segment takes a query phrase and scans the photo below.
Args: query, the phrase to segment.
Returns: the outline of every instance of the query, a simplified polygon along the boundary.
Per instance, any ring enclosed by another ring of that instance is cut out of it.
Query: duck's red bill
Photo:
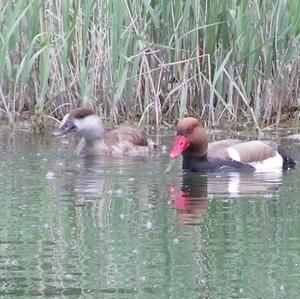
[[[173,148],[170,153],[169,156],[171,159],[174,159],[178,157],[183,154],[185,150],[189,147],[190,143],[188,139],[184,136],[177,136],[174,143]]]

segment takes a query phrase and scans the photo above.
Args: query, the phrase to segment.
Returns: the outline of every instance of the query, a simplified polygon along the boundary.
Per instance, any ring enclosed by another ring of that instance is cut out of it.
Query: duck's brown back
[[[106,133],[103,138],[105,143],[109,146],[116,146],[117,144],[124,143],[131,143],[132,145],[139,146],[148,146],[148,138],[146,134],[140,130],[132,128],[125,127],[121,127],[117,129],[114,129],[116,130],[106,132]]]
[[[239,143],[231,146],[228,148],[229,152],[229,155],[235,160],[247,163],[250,162],[262,161],[275,156],[277,154],[276,153],[275,149],[264,142],[263,141],[255,140],[256,141],[251,141]],[[233,158],[235,157],[230,154],[231,149],[233,149],[232,153],[233,152],[237,153],[239,157],[239,160]]]
[[[208,144],[208,157],[211,158],[227,159],[229,158],[227,149],[231,146],[242,142],[241,140],[237,139],[225,139],[227,140],[222,140],[214,142]]]
[[[104,135],[103,142],[107,147],[111,149],[112,154],[137,154],[150,151],[154,149],[154,144],[152,140],[148,137],[146,133],[138,129],[125,127],[121,127],[112,131],[108,132]]]
[[[102,140],[96,140],[92,143],[88,143],[83,140],[79,146],[77,153],[85,155],[114,155],[118,156],[123,155],[134,155],[146,153],[152,151],[154,148],[154,144],[152,140],[142,131],[137,129],[125,127],[123,127],[113,130],[107,130],[104,134]]]

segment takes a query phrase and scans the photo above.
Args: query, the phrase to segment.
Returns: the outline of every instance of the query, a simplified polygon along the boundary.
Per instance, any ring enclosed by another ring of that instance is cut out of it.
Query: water
[[[182,174],[179,160],[167,175],[165,169],[168,162],[167,152],[160,152],[144,158],[119,158],[83,159],[74,157],[71,152],[72,138],[55,139],[23,133],[12,134],[4,131],[0,136],[0,297],[101,298],[228,298],[298,298],[300,291],[299,281],[300,277],[300,167],[284,173],[266,174]],[[294,157],[299,161],[300,153],[300,144],[295,140],[291,146]],[[163,140],[168,146],[169,140]]]

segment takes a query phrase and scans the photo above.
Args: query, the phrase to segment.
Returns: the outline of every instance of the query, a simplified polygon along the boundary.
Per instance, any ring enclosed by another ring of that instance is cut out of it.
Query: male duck
[[[295,162],[293,159],[282,146],[278,146],[275,142],[267,141],[252,141],[244,142],[240,140],[230,139],[218,141],[209,144],[205,130],[197,119],[191,117],[187,117],[179,121],[177,128],[177,134],[173,148],[168,156],[173,160],[181,155],[183,156],[183,169],[191,171],[201,172],[218,171],[275,171],[275,170],[291,168],[295,166]]]
[[[154,149],[154,144],[152,140],[148,138],[146,134],[140,130],[134,128],[122,127],[112,130],[105,129],[102,124],[102,122],[98,115],[91,109],[87,108],[77,108],[65,116],[59,129],[52,134],[55,136],[61,136],[75,131],[82,139],[79,143],[76,151],[78,155],[92,156],[103,155],[135,155],[149,152]]]

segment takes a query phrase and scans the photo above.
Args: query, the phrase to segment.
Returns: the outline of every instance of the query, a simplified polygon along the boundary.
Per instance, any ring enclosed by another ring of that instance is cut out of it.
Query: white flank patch
[[[260,161],[248,163],[249,164],[254,167],[256,171],[261,172],[267,171],[282,170],[283,163],[283,159],[281,155],[279,153],[275,153],[277,154],[273,157]]]
[[[240,155],[238,151],[235,149],[230,147],[226,150],[228,151],[228,155],[231,159],[236,161],[241,162]]]
[[[273,157],[260,161],[249,162],[245,162],[243,163],[248,164],[255,168],[255,170],[259,172],[279,170],[282,170],[283,163],[283,159],[281,155],[277,152],[275,153],[277,154]],[[242,162],[240,156],[239,152],[235,149],[230,147],[226,150],[228,150],[228,154],[230,158],[236,161],[241,162]]]

